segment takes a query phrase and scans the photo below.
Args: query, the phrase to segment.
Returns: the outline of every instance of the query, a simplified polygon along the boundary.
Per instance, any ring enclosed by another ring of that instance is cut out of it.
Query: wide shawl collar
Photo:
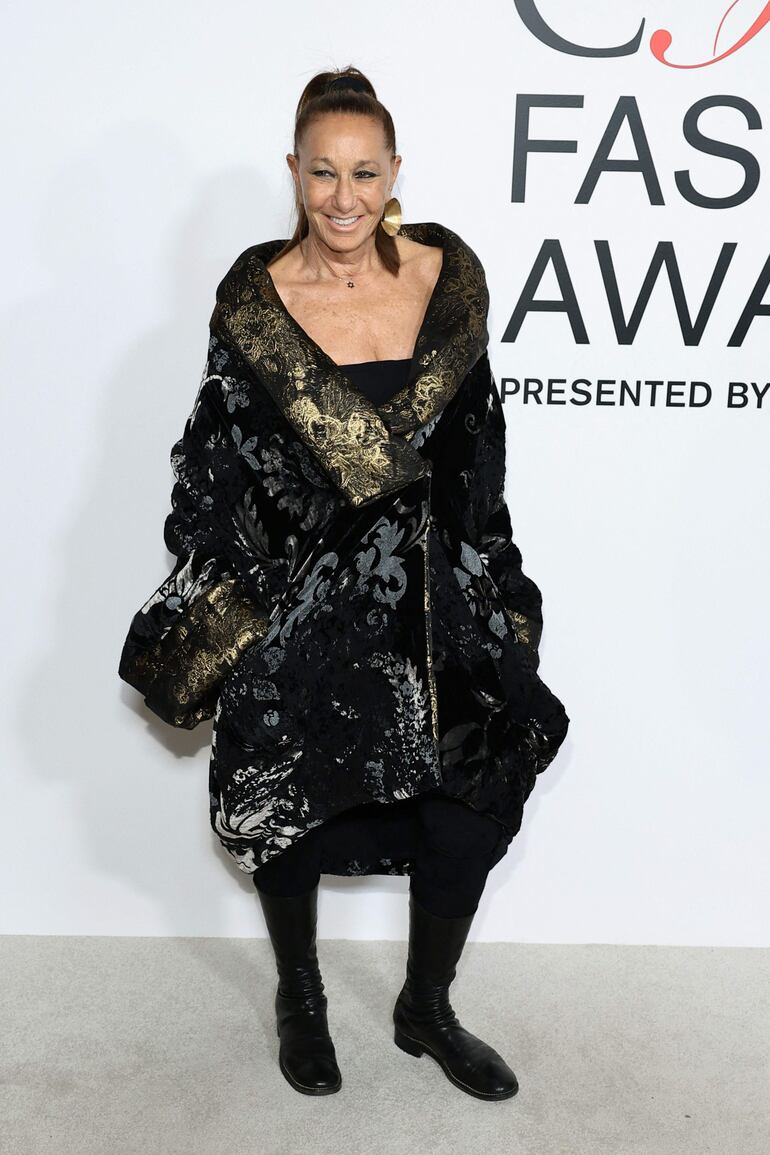
[[[283,303],[266,266],[268,261],[284,247],[286,240],[274,240],[251,246],[238,257],[217,288],[217,299],[210,323],[211,332],[235,345],[276,404],[344,496],[355,507],[403,486],[430,471],[430,464],[409,443],[416,430],[440,414],[487,347],[489,297],[483,266],[472,249],[452,230],[434,221],[401,225],[400,234],[419,243],[443,248],[442,266],[418,334],[406,385],[386,404],[375,406],[296,322]]]

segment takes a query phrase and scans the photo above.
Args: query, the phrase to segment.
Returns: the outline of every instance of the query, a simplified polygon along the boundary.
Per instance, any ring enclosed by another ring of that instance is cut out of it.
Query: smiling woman
[[[523,571],[505,499],[505,418],[487,354],[489,296],[483,267],[473,249],[453,230],[436,222],[403,224],[392,189],[400,163],[390,116],[360,72],[315,76],[299,101],[294,152],[288,156],[299,218],[292,238],[255,243],[241,252],[217,288],[205,373],[181,438],[171,450],[175,482],[164,537],[177,565],[132,620],[119,671],[169,724],[187,727],[214,716],[209,784],[211,825],[224,848],[255,883],[276,957],[279,1067],[296,1091],[329,1094],[341,1085],[315,946],[320,875],[407,874],[411,880],[407,976],[393,1009],[396,1044],[410,1055],[430,1054],[457,1088],[486,1101],[515,1095],[517,1078],[498,1052],[460,1026],[447,995],[488,875],[520,828],[525,801],[566,737],[569,721],[563,705],[538,677],[541,591]]]

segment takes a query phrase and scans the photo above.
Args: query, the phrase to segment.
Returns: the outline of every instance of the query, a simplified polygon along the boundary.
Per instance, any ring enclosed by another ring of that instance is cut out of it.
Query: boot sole
[[[280,1057],[279,1058],[279,1067],[287,1082],[297,1091],[304,1094],[317,1096],[333,1094],[339,1091],[342,1085],[342,1079],[335,1085],[328,1087],[309,1087],[297,1082],[286,1069]],[[277,1033],[280,1039],[280,1032],[278,1029]]]
[[[512,1097],[519,1091],[518,1083],[510,1092],[498,1093],[486,1093],[475,1090],[457,1078],[447,1067],[438,1054],[424,1043],[412,1038],[396,1028],[394,1035],[394,1041],[401,1050],[415,1057],[420,1057],[425,1053],[436,1061],[450,1082],[466,1093],[480,1099],[487,1101],[501,1101]]]

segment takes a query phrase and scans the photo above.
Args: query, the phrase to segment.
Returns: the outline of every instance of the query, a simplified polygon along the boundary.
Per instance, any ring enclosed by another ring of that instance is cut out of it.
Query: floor
[[[0,937],[2,1043],[0,1097],[0,1151],[13,1155],[285,1155],[417,1155],[436,1148],[444,1155],[709,1155],[765,1155],[770,1152],[769,951],[670,947],[556,946],[468,943],[451,993],[462,1024],[496,1047],[515,1070],[521,1086],[517,1097],[497,1104],[479,1101],[454,1088],[431,1057],[409,1057],[394,1046],[389,1014],[403,975],[405,943],[320,941],[319,956],[329,999],[329,1020],[344,1081],[339,1094],[315,1098],[295,1093],[279,1072],[272,1004],[275,980],[269,943],[259,939],[44,937]]]

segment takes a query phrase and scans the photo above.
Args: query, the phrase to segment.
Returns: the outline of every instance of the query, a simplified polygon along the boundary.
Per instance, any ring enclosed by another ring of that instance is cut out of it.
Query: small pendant
[[[355,286],[353,281],[352,280],[348,280],[350,281],[347,281],[347,286],[351,288],[354,288]]]

